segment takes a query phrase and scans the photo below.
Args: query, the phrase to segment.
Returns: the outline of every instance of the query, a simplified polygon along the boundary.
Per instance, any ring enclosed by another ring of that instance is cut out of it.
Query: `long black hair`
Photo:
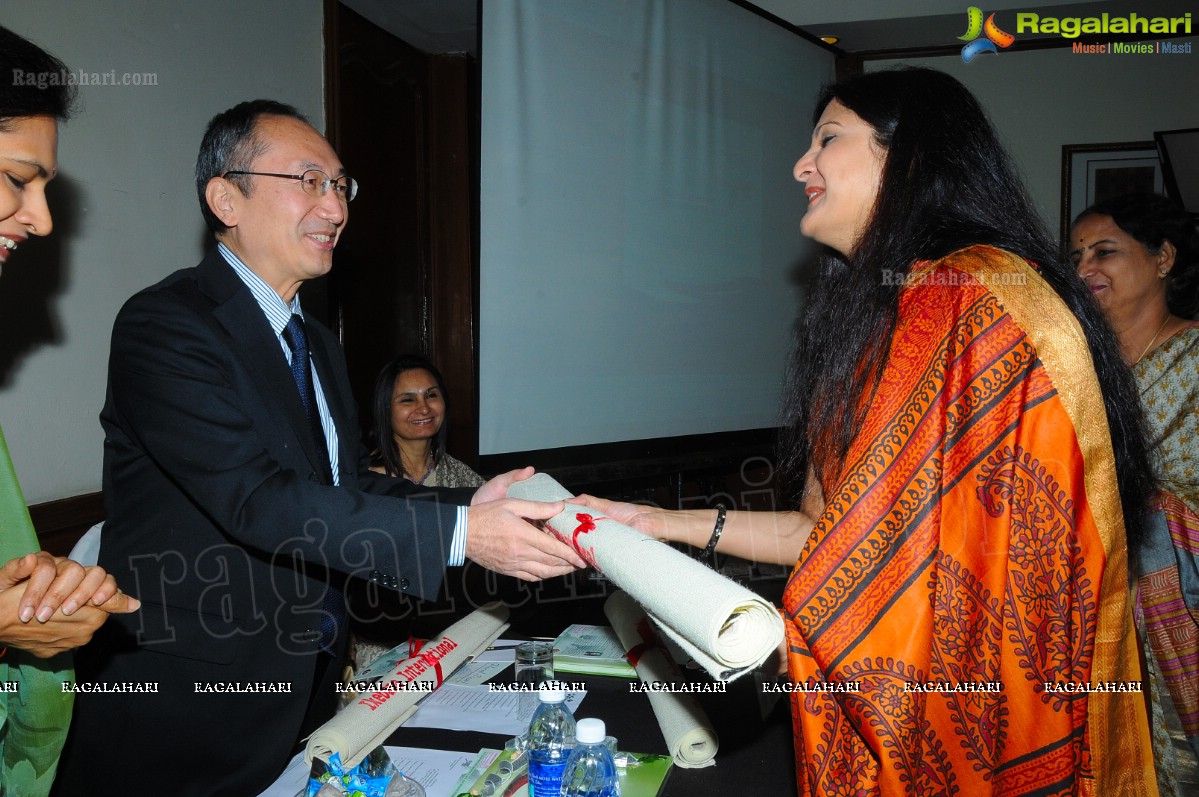
[[[986,114],[972,94],[953,77],[927,68],[903,68],[853,76],[822,89],[813,116],[814,124],[834,99],[868,123],[885,155],[878,194],[862,237],[848,256],[830,250],[822,262],[820,279],[799,326],[796,350],[788,376],[779,457],[791,500],[800,500],[809,464],[820,478],[838,473],[856,431],[860,428],[887,354],[896,324],[901,279],[916,261],[935,260],[970,245],[985,244],[1008,250],[1037,265],[1043,278],[1078,318],[1089,345],[1102,390],[1114,448],[1128,536],[1137,542],[1147,496],[1152,486],[1135,385],[1120,357],[1116,340],[1086,288],[1047,231]]]
[[[46,115],[60,122],[69,118],[76,94],[75,84],[70,80],[69,71],[62,61],[7,28],[0,26],[0,132],[7,130],[12,119]]]
[[[410,370],[423,369],[433,376],[448,414],[449,402],[442,374],[429,360],[417,354],[405,354],[396,357],[386,364],[376,377],[372,405],[372,426],[370,434],[370,446],[374,461],[382,466],[389,476],[410,476],[414,479],[420,478],[421,474],[407,474],[404,470],[401,455],[393,433],[391,407],[395,383],[400,374]],[[440,461],[445,450],[446,425],[444,415],[442,424],[432,441],[431,453],[434,466]]]
[[[1174,201],[1161,195],[1148,193],[1135,193],[1122,195],[1093,205],[1081,212],[1074,220],[1072,226],[1088,216],[1108,216],[1122,230],[1143,245],[1153,255],[1159,254],[1165,242],[1169,241],[1176,250],[1174,264],[1166,278],[1166,296],[1168,308],[1171,313],[1182,318],[1194,319],[1199,312],[1199,232],[1195,220]]]

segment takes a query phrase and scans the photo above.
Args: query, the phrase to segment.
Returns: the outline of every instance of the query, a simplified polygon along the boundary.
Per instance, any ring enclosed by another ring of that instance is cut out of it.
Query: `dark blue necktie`
[[[311,373],[310,354],[304,322],[301,316],[293,314],[283,331],[283,337],[292,351],[291,368],[305,411],[320,463],[322,475],[326,484],[334,485],[328,447],[321,420]],[[333,655],[339,627],[343,625],[346,615],[344,597],[338,589],[330,585],[326,592],[320,629],[320,647]]]
[[[307,337],[303,319],[297,314],[293,314],[283,331],[283,337],[292,351],[291,368],[305,411],[320,463],[321,473],[326,484],[334,485],[327,443],[322,424],[311,374],[311,361]]]

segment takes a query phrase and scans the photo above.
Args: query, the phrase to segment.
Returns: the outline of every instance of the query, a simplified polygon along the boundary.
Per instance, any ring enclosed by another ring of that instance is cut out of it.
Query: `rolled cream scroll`
[[[649,700],[675,764],[686,769],[712,766],[720,742],[706,715],[692,694],[663,691],[648,691]],[[634,664],[639,679],[646,683],[674,683],[681,680],[676,666],[668,651],[656,642],[654,632],[649,628],[646,615],[627,593],[617,591],[605,602],[604,611],[614,630]]]
[[[508,626],[509,609],[501,603],[492,603],[477,610],[448,628],[439,638],[429,641],[413,656],[398,663],[387,672],[370,677],[383,685],[379,690],[359,692],[355,699],[309,737],[305,753],[306,762],[310,767],[314,756],[327,760],[334,753],[340,753],[343,764],[352,768],[378,746],[416,710],[417,704],[432,688],[436,688],[460,665],[486,649]]]
[[[717,680],[732,680],[759,665],[781,644],[784,634],[783,620],[772,605],[748,589],[724,577],[664,543],[644,535],[620,523],[598,515],[594,510],[567,502],[572,495],[547,474],[536,474],[530,479],[514,483],[507,492],[510,497],[543,502],[567,501],[565,511],[548,520],[547,527],[643,607],[660,631]]]

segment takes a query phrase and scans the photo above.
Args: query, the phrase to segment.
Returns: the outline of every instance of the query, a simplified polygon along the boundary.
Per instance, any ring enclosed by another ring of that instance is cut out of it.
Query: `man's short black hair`
[[[267,149],[268,144],[257,135],[259,119],[269,116],[292,118],[310,125],[310,121],[292,106],[272,100],[259,99],[241,103],[215,116],[210,120],[201,143],[195,171],[196,189],[203,216],[208,227],[214,233],[222,233],[228,228],[213,213],[207,202],[206,189],[209,180],[230,171],[249,171],[253,161]],[[246,196],[251,195],[250,178],[239,175],[228,178]]]

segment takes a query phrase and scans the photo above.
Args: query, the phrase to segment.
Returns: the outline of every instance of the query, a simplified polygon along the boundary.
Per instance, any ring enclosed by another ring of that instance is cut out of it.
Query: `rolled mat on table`
[[[648,698],[675,764],[686,769],[712,766],[720,742],[706,715],[692,694],[684,693],[648,691]],[[676,666],[667,649],[659,644],[644,612],[626,592],[615,592],[605,603],[604,612],[634,665],[639,679],[646,683],[674,683],[681,680]]]
[[[665,544],[613,520],[595,514],[595,510],[567,502],[572,495],[547,474],[536,474],[530,479],[514,483],[508,490],[509,497],[542,502],[566,501],[566,510],[547,521],[547,528],[642,606],[660,631],[717,680],[732,680],[759,665],[783,642],[784,625],[778,611],[761,597]]]
[[[309,737],[305,753],[305,761],[310,767],[314,756],[327,760],[333,753],[340,753],[343,764],[349,767],[355,766],[416,711],[417,703],[429,692],[416,688],[360,692],[355,699]],[[485,650],[508,626],[509,609],[501,603],[490,603],[452,625],[438,638],[427,642],[417,654],[397,664],[389,673],[380,675],[378,680],[386,685],[393,681],[403,686],[428,683],[438,686],[461,664]]]

